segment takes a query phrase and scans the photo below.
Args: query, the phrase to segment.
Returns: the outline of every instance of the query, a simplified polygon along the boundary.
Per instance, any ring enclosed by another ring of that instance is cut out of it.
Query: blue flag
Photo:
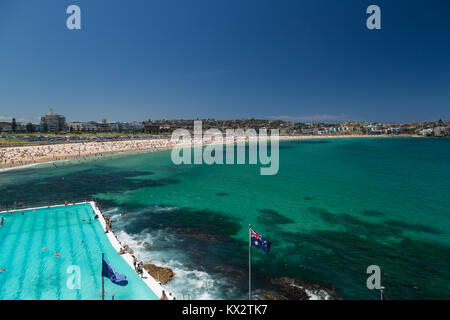
[[[128,281],[125,276],[121,275],[115,271],[113,267],[103,258],[102,269],[102,276],[108,278],[115,284],[122,286],[126,286],[128,283]]]
[[[266,252],[267,256],[268,254],[271,246],[271,242],[267,240],[259,234],[251,229],[250,228],[251,241],[251,245],[256,247]]]

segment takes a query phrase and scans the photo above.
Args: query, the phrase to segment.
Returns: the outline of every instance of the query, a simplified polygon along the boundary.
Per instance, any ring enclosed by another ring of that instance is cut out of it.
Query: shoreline
[[[15,170],[24,169],[46,164],[54,164],[61,161],[66,161],[74,159],[87,159],[96,157],[101,159],[105,156],[109,156],[132,153],[163,151],[171,149],[176,146],[193,146],[191,142],[180,145],[167,139],[148,139],[146,140],[135,140],[79,143],[70,143],[13,147],[0,148],[0,173]],[[412,135],[325,135],[323,136],[280,136],[279,141],[294,140],[334,139],[365,138],[422,138],[424,137]],[[214,143],[210,141],[203,141],[203,145]],[[232,142],[224,140],[223,144]]]

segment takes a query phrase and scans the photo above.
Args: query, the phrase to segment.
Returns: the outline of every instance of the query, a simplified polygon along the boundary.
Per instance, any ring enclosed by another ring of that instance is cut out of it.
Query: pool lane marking
[[[69,222],[67,226],[67,230],[68,238],[72,240],[76,240],[75,239],[72,233],[72,227],[76,225],[75,223],[72,224],[70,219],[77,221],[78,215],[78,211],[74,212],[70,211],[65,215],[70,215],[68,219]],[[78,255],[75,253],[74,248],[74,241],[70,241],[70,257],[72,258],[69,264],[71,265],[75,265],[79,266],[78,259],[77,260]],[[67,288],[70,292],[74,290],[75,290],[75,295],[77,299],[77,300],[81,300],[81,288],[79,289],[71,289]],[[81,241],[77,243],[81,246]],[[77,211],[77,208],[73,209]]]
[[[60,255],[57,259],[55,256],[56,262],[56,266],[57,270],[56,275],[56,283],[61,285],[57,285],[56,291],[57,299],[60,300],[62,295],[61,291],[61,287],[62,283],[61,280],[61,276],[64,271],[65,274],[65,270],[62,270],[63,266],[64,257],[63,244],[61,244],[60,233],[60,221],[64,221],[66,219],[57,219],[56,222],[56,228],[55,237],[57,246],[57,250],[60,254]],[[63,211],[61,211],[61,215],[66,214],[64,208],[59,208]]]
[[[51,278],[54,273],[55,266],[58,262],[52,259],[56,259],[55,253],[58,249],[56,239],[56,231],[55,229],[56,221],[55,217],[56,213],[54,210],[53,212],[49,210],[46,214],[50,214],[53,216],[49,216],[48,225],[48,229],[52,231],[47,238],[48,244],[46,247],[46,251],[47,255],[46,258],[47,260],[45,272],[42,275],[45,277],[42,279],[46,280],[41,287],[40,294],[40,299],[50,299],[50,300],[55,299],[53,292],[50,288],[50,283],[54,284]],[[45,294],[44,298],[42,296]]]
[[[21,269],[20,274],[23,275],[19,278],[18,285],[18,290],[14,299],[15,300],[23,299],[27,299],[28,298],[22,296],[23,292],[23,287],[24,281],[28,273],[27,271],[28,269],[28,265],[31,263],[35,263],[35,261],[30,261],[32,260],[27,257],[29,257],[29,253],[34,243],[33,240],[35,237],[35,233],[34,228],[36,224],[36,220],[38,219],[36,214],[33,214],[31,220],[32,218],[32,222],[30,231],[29,236],[27,240],[28,245],[26,247],[24,255],[22,260],[25,259],[21,265]]]
[[[91,251],[91,243],[95,242],[91,241],[90,240],[89,245],[83,246],[83,251],[85,254],[86,260],[89,261],[88,266],[90,270],[91,271],[90,276],[93,280],[94,284],[94,288],[99,288],[98,297],[99,301],[101,298],[101,286],[100,286],[96,270],[91,262],[94,255]],[[81,214],[78,226],[79,229],[83,239],[86,239],[86,235],[84,231],[84,225],[81,220],[83,218]],[[95,296],[97,299],[97,291],[95,291]],[[100,255],[100,250],[99,248],[98,255]],[[88,297],[88,299],[93,299],[94,297],[92,298]],[[101,269],[98,270],[101,271]]]
[[[47,238],[47,232],[49,217],[49,212],[45,211],[40,213],[45,216],[42,232],[40,245],[44,245],[46,247],[46,251],[42,251],[42,248],[40,248],[40,260],[38,276],[37,283],[35,289],[35,295],[38,301],[41,299],[42,293],[42,288],[44,288],[43,279],[44,281],[46,267],[52,256],[47,256],[48,250],[47,249],[48,244],[44,242]]]
[[[7,219],[5,218],[3,226],[0,227],[0,235],[2,235],[0,242],[2,245],[4,242],[4,241],[8,235],[15,234],[18,232],[10,232],[10,230],[12,231],[16,224],[19,219]],[[9,222],[10,220],[11,222],[11,223]]]
[[[8,235],[13,235],[17,236],[20,232],[10,232],[9,231],[14,229],[17,225],[19,226],[19,231],[23,228],[23,222],[22,224],[18,224],[18,221],[21,219],[11,219],[13,220],[8,220],[8,224],[4,224],[0,229],[0,233],[2,236],[0,243],[5,244],[5,238],[6,240]],[[0,257],[2,260],[0,267],[5,267],[6,271],[5,273],[2,273],[2,277],[0,277],[0,289],[8,277],[10,273],[11,268],[12,267],[7,264],[4,263],[10,261],[7,259],[3,259],[1,253],[5,253],[5,249],[3,246],[0,251]],[[9,251],[8,250],[5,254],[5,258],[9,256]],[[4,300],[4,297],[0,295],[0,300]],[[9,242],[13,244],[15,242]]]
[[[19,232],[14,233],[15,237],[15,241],[11,241],[12,246],[11,250],[9,250],[7,255],[5,261],[11,261],[12,263],[8,271],[8,266],[5,267],[7,271],[6,271],[8,275],[11,275],[11,276],[7,277],[4,282],[0,283],[0,297],[4,298],[7,295],[2,293],[3,289],[5,288],[5,284],[10,282],[12,278],[12,273],[16,274],[12,271],[15,269],[11,269],[14,264],[14,254],[19,246],[20,243],[23,238],[25,233],[23,232],[26,226],[30,220],[26,219],[20,219],[23,221],[21,222]]]

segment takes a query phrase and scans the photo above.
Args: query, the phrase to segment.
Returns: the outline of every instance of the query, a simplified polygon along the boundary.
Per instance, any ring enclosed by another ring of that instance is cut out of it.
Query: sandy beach
[[[8,168],[28,166],[40,163],[51,162],[76,158],[85,158],[95,156],[102,157],[109,154],[126,152],[141,151],[153,151],[158,150],[169,149],[179,144],[168,139],[146,139],[142,140],[132,140],[120,141],[98,142],[75,143],[13,147],[0,148],[0,168]],[[347,135],[337,136],[279,136],[280,140],[324,139],[337,138],[362,138],[389,137],[386,135],[380,135],[376,136],[370,135]],[[190,142],[185,143],[190,145]],[[203,144],[210,142],[207,141]]]

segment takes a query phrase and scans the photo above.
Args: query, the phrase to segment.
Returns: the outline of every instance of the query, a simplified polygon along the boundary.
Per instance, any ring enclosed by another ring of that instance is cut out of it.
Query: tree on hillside
[[[13,132],[16,132],[17,128],[17,126],[16,119],[14,118],[12,119],[11,128]]]
[[[28,123],[26,126],[26,131],[29,133],[33,133],[35,130],[35,128],[33,124],[32,123]]]

